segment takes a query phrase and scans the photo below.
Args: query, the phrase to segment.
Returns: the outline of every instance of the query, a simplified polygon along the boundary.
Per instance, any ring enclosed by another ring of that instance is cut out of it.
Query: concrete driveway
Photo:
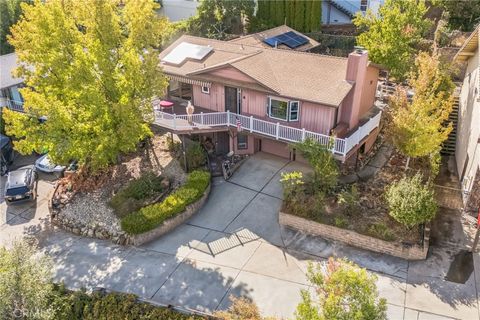
[[[360,250],[281,228],[278,223],[278,210],[281,204],[282,190],[279,182],[280,172],[296,170],[309,171],[306,166],[270,155],[259,153],[247,160],[228,182],[214,178],[211,194],[206,204],[192,219],[169,234],[142,247],[122,247],[104,241],[74,236],[42,225],[46,208],[40,200],[29,223],[7,223],[24,217],[27,211],[17,214],[9,211],[10,219],[0,227],[0,244],[13,235],[28,234],[30,229],[39,229],[36,233],[44,250],[54,258],[56,280],[65,282],[70,288],[91,287],[103,287],[117,291],[130,292],[162,304],[169,304],[195,310],[210,312],[228,307],[230,295],[252,297],[266,316],[292,317],[300,297],[300,290],[312,290],[305,276],[308,262],[322,261],[331,256],[345,257],[377,274],[379,294],[388,300],[389,319],[479,319],[477,289],[480,285],[480,258],[475,254],[475,271],[464,285],[444,280],[453,253],[459,251],[460,247],[432,247],[428,261],[413,262]]]

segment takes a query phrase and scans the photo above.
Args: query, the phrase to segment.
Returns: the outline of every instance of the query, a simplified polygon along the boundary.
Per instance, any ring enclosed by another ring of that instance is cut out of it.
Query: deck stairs
[[[459,102],[459,97],[458,92],[456,92],[454,98],[454,103],[452,111],[449,116],[448,121],[452,123],[453,128],[448,137],[446,141],[443,143],[441,153],[443,155],[453,155],[455,154],[456,142],[458,122]]]
[[[354,6],[354,5],[349,3],[348,1],[342,0],[344,1],[338,0],[328,0],[329,3],[338,10],[346,15],[350,18],[353,18],[356,12],[360,10],[361,9]]]

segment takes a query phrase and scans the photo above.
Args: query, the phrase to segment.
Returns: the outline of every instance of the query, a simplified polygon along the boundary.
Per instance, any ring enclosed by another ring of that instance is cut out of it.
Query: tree
[[[307,138],[305,141],[295,144],[294,148],[300,152],[313,168],[313,174],[312,181],[313,187],[312,194],[319,190],[325,192],[329,192],[332,188],[336,186],[339,172],[339,170],[329,146],[322,145],[313,139]]]
[[[451,123],[445,124],[453,107],[453,95],[454,85],[449,75],[447,68],[441,64],[436,54],[430,55],[422,51],[418,56],[415,62],[416,72],[411,72],[409,83],[414,93],[411,103],[409,102],[406,88],[398,88],[390,103],[390,109],[391,123],[389,135],[393,143],[402,154],[408,157],[407,169],[410,157],[415,158],[429,156],[434,160],[441,149],[441,145],[447,138],[452,129]]]
[[[52,277],[52,263],[50,259],[43,255],[36,253],[36,247],[25,242],[14,242],[11,249],[0,248],[0,318],[5,319],[54,319],[54,311],[49,303],[53,293],[53,288],[51,283]]]
[[[430,221],[436,215],[437,209],[433,188],[430,182],[424,183],[422,175],[418,173],[412,177],[405,177],[389,186],[386,193],[386,198],[389,208],[389,213],[395,220],[409,228]]]
[[[318,303],[313,299],[308,291],[302,290],[302,301],[298,306],[295,314],[297,320],[361,319],[378,320],[386,320],[386,299],[378,299],[378,293],[375,282],[377,278],[373,275],[368,273],[366,269],[361,268],[351,262],[344,260],[330,258],[324,265],[309,265],[307,276],[309,280],[316,290],[318,297]]]
[[[444,0],[434,0],[432,4],[441,8],[448,13],[448,24],[451,29],[458,29],[462,31],[468,32],[473,31],[476,26],[480,21],[480,1],[476,0],[462,0],[458,1]]]
[[[295,0],[295,12],[294,25],[294,29],[298,30],[299,31],[304,32],[305,26],[305,1],[301,0]]]
[[[322,17],[322,3],[321,1],[313,0],[310,12],[306,11],[308,12],[306,13],[310,15],[310,23],[311,25],[309,30],[313,32],[318,31],[321,29]]]
[[[15,46],[18,57],[22,64],[18,71],[19,75],[25,78],[26,87],[21,90],[25,103],[26,115],[7,110],[4,115],[8,134],[16,136],[15,148],[22,153],[29,154],[34,150],[39,152],[47,150],[55,163],[66,163],[72,159],[76,159],[88,168],[97,169],[116,161],[118,154],[135,150],[138,141],[151,134],[147,119],[154,119],[150,99],[154,96],[163,94],[168,81],[159,69],[158,49],[163,39],[163,31],[167,29],[167,20],[157,18],[155,11],[157,5],[148,0],[126,1],[120,6],[116,0],[100,1],[51,0],[47,1],[36,1],[33,6],[22,5],[24,16],[12,29],[12,35],[8,40]],[[48,121],[41,123],[37,120],[41,117],[46,117]]]
[[[360,29],[361,33],[357,38],[358,45],[365,47],[369,52],[369,56],[372,61],[386,67],[389,71],[391,76],[397,80],[402,81],[407,77],[414,58],[415,53],[418,52],[417,46],[422,37],[428,30],[431,25],[431,21],[424,18],[427,8],[424,0],[388,0],[380,7],[377,15],[370,10],[364,15],[358,12],[352,22]]]
[[[21,13],[21,8],[20,4],[23,2],[30,3],[30,0],[0,0],[0,55],[8,54],[14,51],[14,47],[7,42],[7,38],[10,34],[10,27],[16,23],[20,17]]]
[[[190,20],[190,25],[189,30],[191,34],[218,39],[225,39],[228,34],[238,34],[243,32],[243,22],[244,18],[255,26],[259,23],[253,19],[255,5],[254,0],[202,0],[197,9],[197,15]],[[261,3],[262,11],[266,13],[265,10],[269,3]]]

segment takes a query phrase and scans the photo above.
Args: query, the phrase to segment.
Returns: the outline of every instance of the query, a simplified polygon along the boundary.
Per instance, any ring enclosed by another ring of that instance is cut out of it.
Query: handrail
[[[155,111],[156,117],[155,124],[175,130],[182,129],[197,129],[213,127],[239,127],[247,132],[265,135],[282,141],[291,142],[300,142],[310,138],[318,142],[323,145],[331,145],[333,140],[332,153],[345,156],[369,134],[374,129],[379,126],[381,112],[370,119],[347,138],[343,139],[306,130],[282,125],[276,121],[276,123],[263,120],[250,116],[233,113],[229,111],[223,112],[201,113],[190,115],[183,114],[181,115],[172,114],[161,111]]]
[[[8,99],[1,99],[0,97],[0,101],[4,100],[2,101],[4,101],[6,105],[4,105],[0,102],[0,107],[5,107],[12,110],[19,112],[24,112],[23,104],[25,104],[21,101],[19,101]]]

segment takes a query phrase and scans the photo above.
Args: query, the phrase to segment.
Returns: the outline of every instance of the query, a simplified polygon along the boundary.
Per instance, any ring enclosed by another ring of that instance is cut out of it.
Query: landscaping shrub
[[[356,185],[352,185],[350,189],[351,190],[345,190],[339,193],[337,197],[338,197],[338,204],[342,206],[345,214],[350,215],[355,212],[358,211],[359,207],[359,198],[360,198],[357,186]]]
[[[114,208],[116,214],[120,217],[122,217],[139,209],[145,204],[145,200],[150,198],[164,191],[161,183],[164,177],[158,176],[152,172],[147,172],[137,179],[130,181],[126,187],[120,190],[112,198],[109,203],[112,208]]]
[[[418,172],[414,177],[406,177],[397,182],[392,184],[387,190],[386,197],[389,209],[389,213],[395,220],[409,228],[431,220],[435,215],[437,211],[437,204],[435,200],[433,188],[430,182],[424,183],[423,176]]]
[[[163,307],[158,307],[150,304],[137,301],[137,297],[132,294],[111,293],[105,294],[97,293],[88,294],[83,291],[71,292],[64,289],[63,286],[56,286],[56,296],[53,302],[56,310],[55,320],[60,320],[150,320],[155,320],[159,319],[166,320],[193,320],[208,319],[205,317],[185,314]]]
[[[229,298],[232,304],[226,311],[218,311],[214,313],[215,317],[222,320],[266,320],[267,318],[262,317],[257,305],[250,300],[246,298],[237,298],[231,295]]]
[[[343,217],[335,217],[334,222],[335,226],[339,228],[344,228],[348,226],[348,221]]]
[[[203,194],[210,182],[210,174],[209,172],[197,170],[189,174],[186,182],[183,186],[176,190],[168,196],[160,203],[155,204],[144,207],[139,210],[124,217],[121,221],[121,225],[123,230],[130,234],[139,234],[154,229],[168,219],[185,210],[186,206],[198,200]]]
[[[187,143],[185,158],[181,152],[177,152],[177,158],[184,167],[185,161],[186,157],[188,171],[190,172],[199,168],[206,164],[206,154],[202,146],[198,142],[194,141],[189,141],[188,145]]]
[[[396,238],[394,234],[388,227],[388,226],[383,223],[375,223],[370,226],[367,231],[367,234],[374,237],[384,240],[388,241],[392,241]]]
[[[326,192],[331,192],[336,186],[338,181],[339,169],[331,151],[332,145],[325,146],[312,139],[309,138],[302,142],[294,144],[294,148],[297,149],[313,168],[313,173],[310,177],[307,186],[311,187],[311,194],[315,193],[319,191]]]

